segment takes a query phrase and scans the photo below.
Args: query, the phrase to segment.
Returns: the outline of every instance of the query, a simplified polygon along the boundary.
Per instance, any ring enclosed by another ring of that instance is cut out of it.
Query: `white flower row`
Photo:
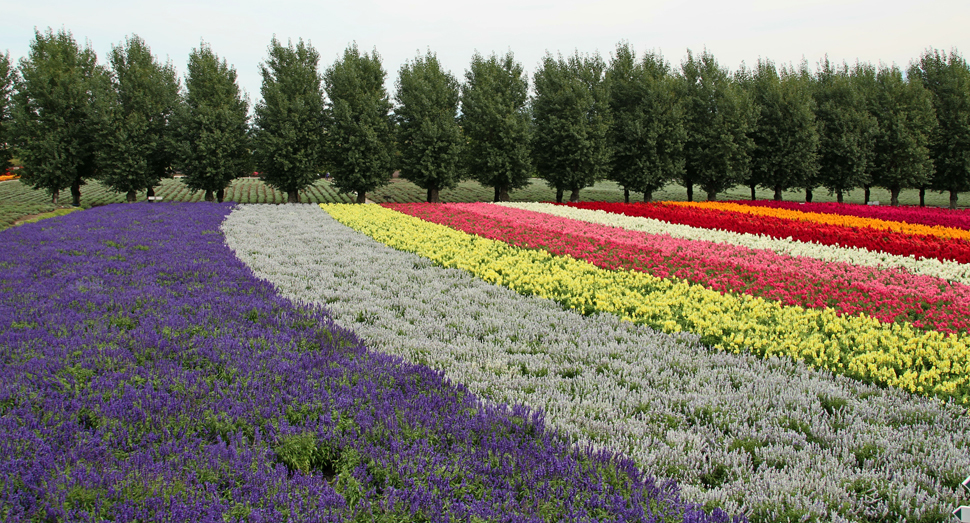
[[[694,227],[680,224],[674,224],[650,218],[628,216],[600,210],[581,209],[545,203],[527,202],[501,202],[496,205],[537,212],[593,223],[653,234],[667,234],[675,238],[721,243],[756,249],[769,250],[777,253],[834,262],[842,262],[871,267],[899,268],[915,274],[930,276],[970,285],[970,265],[952,261],[896,255],[883,252],[875,252],[862,248],[823,245],[816,243],[774,238],[768,236]]]
[[[706,350],[692,334],[667,335],[605,315],[585,317],[547,301],[488,284],[460,270],[439,268],[424,258],[392,249],[337,223],[316,206],[242,205],[232,212],[223,225],[227,243],[255,273],[273,283],[281,294],[297,301],[320,303],[329,309],[338,323],[357,332],[372,348],[438,369],[487,400],[509,404],[522,403],[544,411],[547,424],[584,442],[628,454],[648,473],[680,482],[684,499],[721,506],[730,513],[745,512],[756,521],[776,521],[805,514],[832,521],[859,521],[881,516],[886,520],[944,518],[958,500],[957,484],[970,472],[970,419],[963,407],[867,385],[786,359],[763,359]]]

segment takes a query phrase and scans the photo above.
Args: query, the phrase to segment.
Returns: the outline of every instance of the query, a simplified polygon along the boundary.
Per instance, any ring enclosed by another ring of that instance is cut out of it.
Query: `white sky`
[[[444,66],[461,79],[476,49],[484,55],[512,51],[531,76],[544,53],[600,52],[607,60],[619,41],[628,40],[638,53],[649,50],[660,51],[677,67],[689,48],[699,54],[706,46],[722,65],[734,70],[743,61],[752,66],[761,56],[779,63],[800,62],[804,57],[812,67],[827,53],[832,61],[895,62],[904,68],[929,47],[946,50],[955,49],[970,59],[970,0],[927,0],[922,2],[830,0],[653,1],[499,0],[474,2],[429,0],[362,0],[347,2],[298,0],[221,2],[212,0],[86,0],[82,1],[4,0],[0,52],[9,51],[15,61],[26,55],[36,28],[68,29],[79,42],[89,41],[103,63],[111,46],[121,44],[127,35],[136,34],[143,38],[159,58],[170,58],[182,76],[189,52],[203,39],[238,71],[240,84],[254,103],[259,97],[258,64],[265,58],[267,45],[274,34],[283,42],[304,38],[319,51],[321,72],[338,58],[353,40],[364,52],[376,48],[388,73],[388,87],[392,90],[400,65],[420,52],[434,51]]]

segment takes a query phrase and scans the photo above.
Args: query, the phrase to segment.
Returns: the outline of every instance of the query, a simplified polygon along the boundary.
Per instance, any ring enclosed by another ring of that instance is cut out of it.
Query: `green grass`
[[[67,189],[59,194],[60,206],[54,206],[47,192],[31,189],[16,180],[0,182],[0,229],[8,228],[23,217],[46,213],[69,207],[71,196]],[[242,203],[285,203],[286,196],[255,178],[242,178],[234,181],[226,193],[226,200]],[[368,199],[378,203],[391,202],[419,202],[425,200],[426,191],[403,179],[393,179],[390,184],[367,194]],[[465,181],[455,189],[442,191],[439,198],[446,202],[493,201],[494,190],[472,181]],[[357,195],[338,193],[327,180],[320,180],[301,193],[301,201],[308,203],[322,203],[329,202],[352,203]],[[125,194],[112,192],[96,181],[82,186],[81,208],[85,208],[123,202]],[[162,197],[164,201],[201,201],[205,195],[201,192],[192,192],[178,179],[166,179],[156,190],[156,196]],[[580,192],[581,201],[596,201],[623,202],[623,190],[613,182],[603,181]],[[530,186],[510,194],[512,201],[551,201],[555,199],[555,191],[549,188],[542,179],[533,179]],[[686,189],[678,185],[671,185],[653,194],[656,200],[686,201]],[[734,199],[747,200],[751,196],[747,187],[737,187],[717,196],[722,200]],[[948,194],[929,192],[926,196],[926,205],[944,207],[948,205]],[[908,190],[900,194],[901,205],[918,205],[918,190]],[[886,204],[889,200],[889,191],[873,188],[870,199]],[[847,192],[844,199],[848,203],[863,203],[863,190]],[[834,201],[834,197],[822,189],[815,191],[815,202]],[[803,202],[804,192],[786,192],[783,199]],[[757,192],[759,199],[771,199],[773,191],[762,190]],[[964,193],[961,197],[961,208],[970,205],[970,194]],[[704,199],[704,193],[695,186],[695,199]],[[632,193],[631,201],[642,199],[642,194]],[[143,192],[139,197],[139,202],[146,199]]]

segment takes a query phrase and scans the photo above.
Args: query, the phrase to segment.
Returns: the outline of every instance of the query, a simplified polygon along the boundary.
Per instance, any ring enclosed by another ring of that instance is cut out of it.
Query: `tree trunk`
[[[558,203],[562,203],[563,195],[565,190],[561,188],[557,188],[556,193],[556,202]]]
[[[899,201],[898,199],[900,191],[900,189],[898,188],[893,188],[890,190],[891,194],[891,203],[890,201],[891,206],[895,207],[899,205]]]
[[[805,197],[806,203],[812,203],[813,199],[813,189],[811,188],[806,188],[806,195]]]
[[[357,191],[357,195],[356,202],[358,204],[365,204],[366,202],[366,192],[364,191]]]
[[[871,191],[869,186],[864,186],[864,203],[867,204],[870,202]]]
[[[958,192],[954,190],[949,190],[949,209],[957,209],[958,197]]]
[[[154,188],[150,186],[146,188],[146,198],[149,203],[153,202],[153,199],[152,199],[155,195]]]
[[[288,191],[287,194],[287,203],[300,203],[300,196],[299,191]]]
[[[687,184],[686,188],[687,190],[687,201],[689,202],[693,202],[693,184]]]
[[[624,203],[629,204],[630,202],[630,193],[629,189],[625,188],[624,189]]]
[[[839,188],[836,192],[837,199],[837,203],[841,204],[844,203],[844,198],[843,191]]]
[[[775,186],[774,189],[773,201],[782,201],[783,199],[783,191],[782,187],[778,186]]]
[[[428,189],[428,196],[427,203],[440,203],[440,199],[439,197],[440,193],[439,189]]]
[[[648,203],[652,202],[653,198],[653,190],[648,188],[644,190],[643,197],[643,201],[644,203]]]
[[[711,190],[707,191],[707,201],[716,201],[717,197],[717,192],[715,191],[709,191]]]
[[[137,201],[137,192],[134,190],[129,190],[126,194],[126,202],[129,203],[133,203]]]
[[[498,185],[497,184],[494,188],[494,202],[499,202],[500,200],[500,190]]]
[[[221,203],[224,201],[225,195],[225,189],[224,188],[220,189],[216,192],[216,198],[217,202]]]
[[[52,204],[55,206],[59,205],[58,204],[59,192],[54,192],[52,195]]]
[[[507,202],[510,201],[509,191],[509,187],[506,185],[501,185],[499,192],[499,201]]]
[[[570,202],[578,202],[579,200],[580,189],[572,189],[570,198]]]
[[[925,187],[920,187],[919,192],[919,207],[925,207],[925,197],[926,191]]]
[[[81,191],[80,190],[81,180],[77,177],[72,184],[71,188],[72,200],[72,205],[76,207],[80,206]]]
[[[204,200],[207,202],[213,202],[214,200],[214,194],[212,190],[207,190],[205,191]]]
[[[756,184],[752,184],[751,186],[750,184],[750,197],[751,201],[755,201],[757,200],[756,189]]]

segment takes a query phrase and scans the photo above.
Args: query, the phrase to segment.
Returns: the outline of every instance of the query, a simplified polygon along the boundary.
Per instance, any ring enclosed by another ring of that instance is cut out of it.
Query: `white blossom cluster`
[[[628,216],[600,210],[591,210],[534,202],[501,202],[496,205],[537,212],[593,223],[653,234],[666,234],[675,238],[727,244],[755,249],[768,250],[781,254],[870,267],[900,268],[915,274],[934,277],[970,285],[970,264],[963,264],[955,261],[897,255],[854,247],[832,246],[815,243],[773,238],[769,236],[695,227],[681,224],[674,224],[650,218]]]
[[[391,249],[334,221],[315,205],[238,205],[222,226],[228,245],[257,275],[273,283],[281,294],[294,300],[325,305],[340,325],[354,330],[372,348],[443,371],[450,380],[464,384],[486,400],[509,404],[521,403],[544,411],[547,425],[573,437],[577,444],[589,444],[627,454],[649,474],[678,481],[685,499],[749,515],[754,522],[817,519],[824,521],[929,520],[946,517],[958,501],[958,484],[970,471],[970,415],[955,404],[861,383],[786,359],[761,360],[748,356],[709,351],[691,334],[667,335],[605,315],[585,317],[556,304],[486,283],[460,270],[439,268],[424,258]]]

